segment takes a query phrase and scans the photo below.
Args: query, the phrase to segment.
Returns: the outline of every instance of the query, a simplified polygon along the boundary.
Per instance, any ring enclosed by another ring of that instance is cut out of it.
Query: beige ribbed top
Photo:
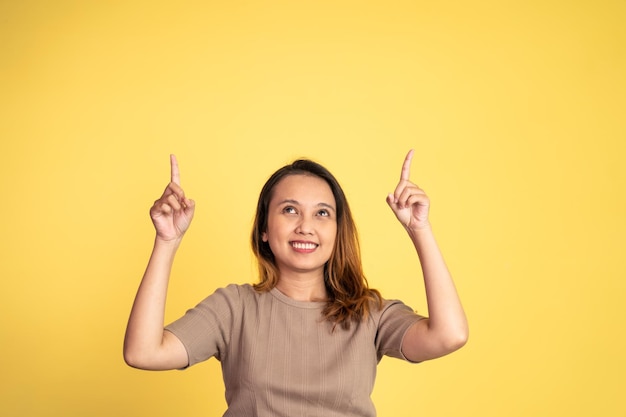
[[[214,356],[221,362],[228,406],[225,416],[270,417],[318,416],[322,417],[375,416],[376,412],[370,397],[373,388],[377,364],[384,355],[405,359],[401,352],[402,339],[408,327],[422,318],[401,302],[386,300],[382,310],[375,310],[366,321],[346,331],[338,327],[331,333],[332,324],[320,318],[325,302],[302,302],[291,299],[276,289],[260,294],[249,285],[233,285],[219,289],[166,328],[177,336],[187,349],[190,366]]]

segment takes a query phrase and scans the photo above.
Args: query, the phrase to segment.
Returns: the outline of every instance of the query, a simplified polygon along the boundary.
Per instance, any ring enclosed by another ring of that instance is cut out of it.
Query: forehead
[[[318,203],[323,203],[335,205],[335,199],[331,189],[327,182],[321,178],[313,175],[299,174],[296,174],[287,176],[279,181],[274,187],[272,191],[272,196],[270,204],[282,201],[286,199],[295,200],[303,203],[307,202]]]

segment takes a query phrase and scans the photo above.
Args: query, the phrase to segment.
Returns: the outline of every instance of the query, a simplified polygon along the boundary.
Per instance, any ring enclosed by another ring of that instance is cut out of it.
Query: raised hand
[[[410,168],[414,150],[410,150],[407,155],[404,161],[401,172],[400,180],[394,192],[387,195],[387,202],[402,225],[408,230],[416,231],[421,229],[425,229],[430,227],[428,216],[430,202],[428,197],[424,191],[410,181]]]
[[[188,228],[194,215],[195,206],[195,202],[185,197],[184,191],[180,186],[180,177],[178,164],[175,156],[170,154],[171,174],[171,181],[167,186],[162,196],[156,200],[150,210],[150,215],[156,230],[157,238],[167,241],[181,239]]]

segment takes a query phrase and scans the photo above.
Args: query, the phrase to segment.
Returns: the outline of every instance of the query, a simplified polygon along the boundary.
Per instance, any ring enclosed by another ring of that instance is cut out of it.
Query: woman
[[[449,272],[437,245],[428,219],[429,199],[423,191],[409,180],[413,151],[409,151],[403,164],[399,184],[386,201],[411,238],[422,266],[428,305],[428,317],[419,316],[400,301],[384,300],[378,291],[369,288],[362,271],[356,230],[345,195],[335,178],[322,165],[306,160],[299,160],[276,171],[267,181],[260,194],[252,235],[252,248],[259,262],[260,282],[255,285],[231,285],[218,290],[169,326],[163,327],[167,285],[175,253],[193,217],[195,205],[181,189],[177,160],[171,155],[171,182],[150,210],[156,233],[154,248],[131,312],[124,345],[124,358],[130,366],[145,369],[175,369],[184,368],[214,356],[221,362],[228,406],[225,416],[282,416],[305,415],[343,416],[375,416],[375,410],[370,398],[378,362],[385,355],[418,362],[443,356],[463,346],[468,338],[467,321]]]

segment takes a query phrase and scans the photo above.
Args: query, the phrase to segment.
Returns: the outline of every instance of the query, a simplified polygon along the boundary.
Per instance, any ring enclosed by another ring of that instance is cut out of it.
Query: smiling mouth
[[[291,242],[291,246],[295,248],[295,249],[304,250],[311,250],[316,249],[319,245],[314,243],[306,242]]]

